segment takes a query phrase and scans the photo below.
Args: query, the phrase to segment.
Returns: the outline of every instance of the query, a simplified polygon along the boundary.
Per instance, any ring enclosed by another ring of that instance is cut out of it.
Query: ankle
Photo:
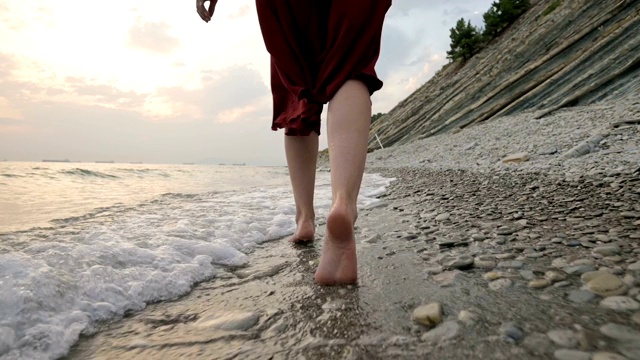
[[[331,208],[330,213],[335,211],[343,213],[347,215],[354,223],[356,219],[358,214],[357,206],[355,202],[346,200],[341,198],[337,198],[333,203]]]
[[[297,211],[296,214],[296,223],[310,222],[313,223],[315,222],[315,213],[312,211]]]

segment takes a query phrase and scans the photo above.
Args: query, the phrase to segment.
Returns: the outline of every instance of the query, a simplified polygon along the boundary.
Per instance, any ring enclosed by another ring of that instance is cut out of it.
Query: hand
[[[196,0],[196,5],[197,11],[199,15],[203,21],[208,22],[210,21],[212,17],[218,0]],[[204,3],[208,1],[209,1],[209,6],[207,10]]]

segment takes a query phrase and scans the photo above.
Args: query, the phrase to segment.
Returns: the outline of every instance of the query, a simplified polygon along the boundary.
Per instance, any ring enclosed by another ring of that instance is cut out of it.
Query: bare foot
[[[311,220],[304,220],[298,222],[297,226],[296,231],[288,240],[289,242],[294,243],[302,243],[311,242],[314,240],[315,230],[315,223]]]
[[[351,214],[347,207],[341,206],[335,206],[330,212],[327,218],[326,233],[324,240],[319,266],[315,274],[315,279],[318,284],[323,285],[352,284],[357,283],[357,261],[354,228],[355,216]]]

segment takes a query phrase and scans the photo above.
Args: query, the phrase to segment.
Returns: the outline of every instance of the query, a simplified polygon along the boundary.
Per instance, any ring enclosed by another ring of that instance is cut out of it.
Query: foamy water
[[[0,258],[0,359],[50,359],[63,356],[82,334],[92,334],[100,322],[120,318],[127,312],[142,310],[148,303],[173,299],[189,292],[195,283],[215,277],[218,268],[225,265],[242,265],[250,261],[251,251],[256,245],[292,234],[295,229],[293,204],[285,168],[268,168],[204,166],[89,164],[28,164],[0,163]],[[358,205],[366,206],[378,201],[374,198],[384,192],[391,180],[375,175],[366,175]],[[329,173],[318,173],[315,210],[325,215],[330,205]],[[25,230],[29,222],[38,227]]]

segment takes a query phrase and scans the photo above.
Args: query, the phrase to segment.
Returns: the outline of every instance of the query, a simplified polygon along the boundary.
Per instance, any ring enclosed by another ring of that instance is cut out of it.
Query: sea
[[[0,359],[54,359],[65,355],[80,336],[95,333],[103,323],[143,309],[150,303],[173,300],[188,293],[196,283],[214,278],[220,269],[230,266],[241,266],[251,261],[251,253],[259,245],[288,236],[295,231],[295,210],[286,167],[217,166],[209,165],[160,165],[104,163],[0,162]],[[358,205],[364,207],[375,204],[393,180],[374,174],[365,174]],[[331,201],[329,171],[319,171],[316,180],[315,206],[317,215],[327,214]]]

